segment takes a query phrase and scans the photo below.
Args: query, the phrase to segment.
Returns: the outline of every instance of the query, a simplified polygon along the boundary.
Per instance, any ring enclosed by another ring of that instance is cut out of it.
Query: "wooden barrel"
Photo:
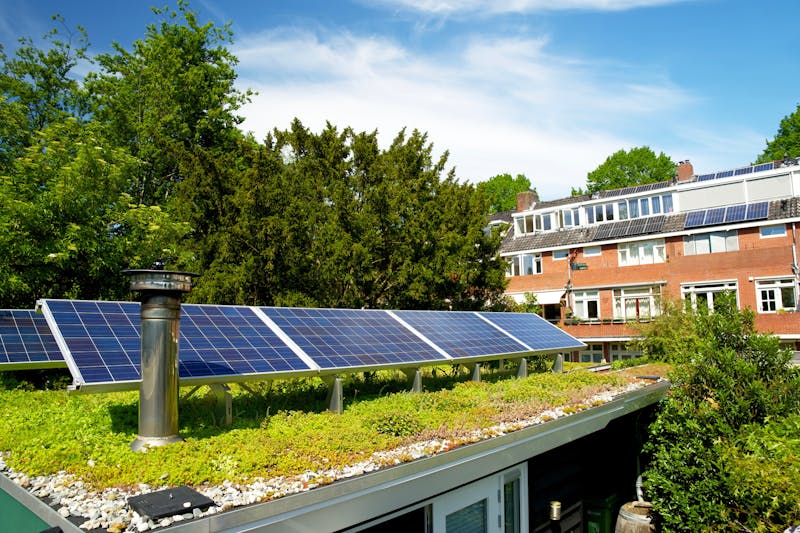
[[[619,511],[614,533],[650,533],[655,531],[655,527],[651,523],[651,514],[652,505],[647,502],[631,502],[623,504]]]

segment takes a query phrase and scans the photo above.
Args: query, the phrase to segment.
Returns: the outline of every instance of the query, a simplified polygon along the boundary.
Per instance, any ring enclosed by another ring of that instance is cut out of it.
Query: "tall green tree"
[[[781,120],[777,134],[771,141],[767,141],[765,151],[757,158],[757,163],[760,163],[784,159],[784,157],[796,157],[800,156],[800,105],[798,105],[794,113],[785,117]]]
[[[670,158],[662,152],[657,155],[647,146],[629,149],[630,151],[620,150],[611,155],[596,169],[587,175],[586,189],[572,189],[572,195],[589,194],[600,191],[671,180],[677,176],[677,168]]]
[[[211,159],[235,147],[239,132],[236,127],[243,119],[235,113],[249,97],[235,88],[237,58],[229,51],[232,35],[228,26],[218,27],[210,22],[201,24],[185,0],[177,0],[177,12],[166,8],[152,10],[163,18],[160,23],[147,26],[144,38],[133,43],[131,51],[114,42],[114,52],[96,57],[101,72],[87,76],[87,86],[94,98],[94,118],[106,126],[108,137],[144,163],[133,177],[131,193],[139,203],[151,205],[173,198],[177,183],[187,184],[183,192],[191,190],[208,176],[196,176],[198,159]]]
[[[518,174],[514,177],[507,173],[495,175],[486,181],[477,184],[477,190],[481,193],[486,196],[489,206],[488,214],[512,210],[516,209],[516,198],[518,193],[530,190],[531,186],[530,180],[523,174]]]

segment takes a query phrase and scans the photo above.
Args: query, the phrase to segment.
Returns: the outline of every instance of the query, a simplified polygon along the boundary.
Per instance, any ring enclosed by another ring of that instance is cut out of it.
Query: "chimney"
[[[137,451],[154,446],[161,446],[182,440],[178,433],[178,345],[181,296],[191,290],[192,277],[197,275],[191,273],[157,270],[124,270],[130,279],[130,290],[141,292],[141,375],[139,409],[139,425],[138,436],[130,446],[132,450]]]
[[[693,167],[689,160],[680,161],[677,167],[678,175],[678,181],[681,182],[689,181],[693,178],[694,172]]]
[[[528,191],[519,192],[517,195],[517,207],[516,211],[520,212],[529,210],[535,203],[539,202],[539,197],[537,191],[526,190]]]

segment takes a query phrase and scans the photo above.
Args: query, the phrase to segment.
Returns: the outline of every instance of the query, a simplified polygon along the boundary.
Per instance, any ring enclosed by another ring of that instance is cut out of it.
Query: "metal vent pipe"
[[[178,433],[178,347],[180,310],[182,294],[191,291],[192,278],[197,275],[191,273],[159,270],[126,270],[122,272],[130,277],[130,290],[141,292],[141,375],[138,426],[138,436],[130,445],[132,450],[139,451],[149,447],[164,445],[182,440]]]

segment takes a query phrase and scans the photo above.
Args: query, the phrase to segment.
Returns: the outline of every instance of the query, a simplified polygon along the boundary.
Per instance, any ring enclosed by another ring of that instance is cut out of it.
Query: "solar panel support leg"
[[[342,414],[343,410],[343,393],[342,380],[337,375],[337,377],[326,379],[329,389],[327,398],[328,410],[337,414]]]
[[[517,372],[517,378],[525,378],[528,376],[527,365],[527,359],[525,358],[520,358],[519,360],[519,364]]]
[[[475,382],[481,382],[481,367],[480,363],[476,363],[473,365],[472,374],[472,381]]]
[[[552,368],[552,372],[555,373],[562,373],[563,371],[563,357],[561,353],[557,354]]]
[[[226,384],[221,384],[218,383],[209,385],[217,398],[217,405],[215,415],[218,420],[224,421],[224,425],[229,428],[232,424],[232,396],[230,391],[230,387]]]
[[[422,374],[420,368],[412,369],[407,368],[402,370],[407,378],[409,384],[411,388],[411,392],[418,393],[422,392]]]

